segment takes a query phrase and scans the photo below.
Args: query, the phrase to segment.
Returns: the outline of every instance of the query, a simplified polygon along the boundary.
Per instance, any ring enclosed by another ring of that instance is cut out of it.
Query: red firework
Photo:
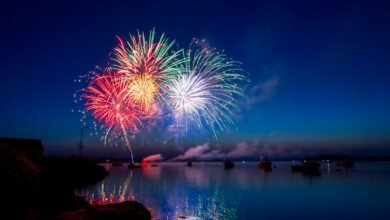
[[[85,106],[87,111],[90,111],[92,115],[99,121],[105,124],[107,128],[107,134],[111,131],[118,132],[123,131],[125,136],[128,131],[136,132],[140,124],[139,115],[139,111],[132,103],[128,96],[126,96],[125,85],[120,79],[116,73],[110,73],[106,74],[100,75],[93,79],[86,89],[86,93],[82,96],[87,100]]]

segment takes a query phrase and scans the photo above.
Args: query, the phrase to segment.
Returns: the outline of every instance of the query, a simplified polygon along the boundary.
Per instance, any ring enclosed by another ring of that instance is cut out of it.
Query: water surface
[[[154,219],[176,219],[181,216],[190,216],[202,219],[309,219],[390,219],[390,162],[367,162],[355,163],[355,168],[339,169],[333,164],[321,163],[321,176],[304,176],[300,173],[291,173],[289,162],[274,162],[273,165],[277,167],[268,173],[259,169],[255,163],[236,163],[236,168],[229,170],[224,170],[222,163],[193,163],[192,168],[180,163],[165,163],[155,167],[147,166],[146,168],[129,170],[126,164],[122,167],[113,167],[107,164],[103,164],[110,173],[105,179],[95,185],[78,191],[78,194],[83,196],[91,203],[106,203],[133,200],[139,201],[151,211]]]

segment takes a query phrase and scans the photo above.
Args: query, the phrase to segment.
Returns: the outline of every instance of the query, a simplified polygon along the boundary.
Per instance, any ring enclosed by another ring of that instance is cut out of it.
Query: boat
[[[291,171],[294,172],[302,172],[302,165],[298,164],[295,164],[295,161],[293,161],[291,167]]]
[[[128,166],[129,169],[139,168],[143,167],[139,164],[130,163]]]
[[[260,157],[260,161],[258,165],[260,168],[266,171],[271,171],[272,169],[272,162],[269,161],[265,159],[265,156],[263,152]]]
[[[294,164],[292,165],[291,166],[291,171],[294,172],[302,172],[302,166],[300,165]]]
[[[336,165],[340,167],[344,167],[348,168],[350,167],[354,167],[354,165],[353,161],[348,160],[344,160],[342,161],[338,161]]]
[[[188,161],[187,164],[188,167],[192,167],[192,162],[190,161]]]
[[[120,162],[112,162],[112,166],[117,167],[122,166],[124,165]]]
[[[151,167],[158,167],[160,165],[156,164],[151,164]]]
[[[224,168],[226,169],[230,169],[234,168],[234,162],[230,160],[225,160],[224,163]]]
[[[307,160],[303,160],[301,163],[302,169],[302,173],[305,175],[311,175],[309,176],[315,175],[319,175],[321,174],[319,169],[320,167],[320,163],[316,161]]]

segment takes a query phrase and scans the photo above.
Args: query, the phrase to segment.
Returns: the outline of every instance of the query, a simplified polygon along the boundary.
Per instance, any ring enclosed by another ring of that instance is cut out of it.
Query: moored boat
[[[224,167],[225,169],[229,169],[234,168],[234,162],[230,160],[225,160],[224,163]]]
[[[302,173],[305,175],[311,175],[309,176],[315,175],[319,175],[321,174],[319,169],[320,167],[320,163],[316,161],[304,160],[301,163],[302,169]]]
[[[338,161],[336,165],[340,167],[344,167],[348,168],[350,167],[354,167],[354,165],[353,161],[348,160],[344,160],[342,161]]]
[[[112,162],[112,166],[117,167],[122,166],[124,165],[120,162]]]
[[[260,157],[260,161],[258,165],[260,168],[266,171],[271,171],[272,169],[272,162],[267,160],[266,159],[264,153],[262,153]]]
[[[291,165],[291,171],[294,172],[302,172],[302,165],[300,164],[295,164],[295,161],[293,161]]]
[[[139,168],[143,167],[139,164],[130,163],[128,166],[129,169]]]

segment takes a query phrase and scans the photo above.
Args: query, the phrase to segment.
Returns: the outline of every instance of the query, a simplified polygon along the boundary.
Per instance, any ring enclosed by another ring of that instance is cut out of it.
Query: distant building
[[[41,158],[43,155],[43,146],[40,140],[38,139],[32,139],[12,138],[4,138],[0,137],[0,146],[8,146],[15,150],[17,152],[23,155],[28,158],[33,160]]]

